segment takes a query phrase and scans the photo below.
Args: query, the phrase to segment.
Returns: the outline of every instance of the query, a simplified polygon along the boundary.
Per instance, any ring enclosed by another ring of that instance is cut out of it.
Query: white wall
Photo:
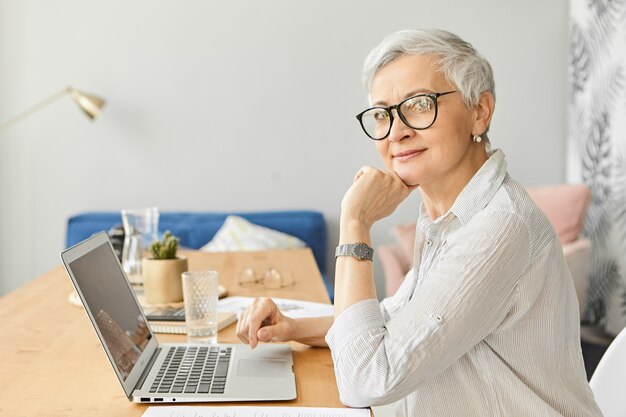
[[[510,173],[524,184],[555,183],[565,178],[567,0],[514,2],[492,1],[290,1],[190,1],[0,0],[0,120],[6,119],[68,84],[105,97],[109,102],[99,121],[88,123],[67,96],[0,135],[0,295],[57,266],[64,243],[66,218],[84,210],[107,210],[154,205],[163,210],[235,210],[314,209],[325,213],[330,233],[329,249],[336,243],[340,201],[356,170],[363,164],[380,165],[373,144],[361,133],[354,116],[367,104],[360,82],[360,66],[366,54],[384,35],[403,28],[438,27],[451,30],[474,44],[493,64],[497,86],[497,108],[491,132],[492,143],[507,153]],[[375,244],[391,242],[390,226],[414,220],[419,202],[417,192],[392,216],[374,227]]]

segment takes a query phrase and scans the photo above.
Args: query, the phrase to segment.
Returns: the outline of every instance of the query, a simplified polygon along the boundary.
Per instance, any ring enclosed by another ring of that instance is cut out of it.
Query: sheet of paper
[[[304,407],[248,407],[244,406],[238,407],[189,406],[153,406],[147,408],[142,417],[370,417],[370,409],[330,408]]]
[[[293,318],[331,316],[334,314],[333,305],[304,301],[291,299],[273,298],[274,302],[278,305],[279,309],[287,316]],[[234,296],[228,297],[218,300],[218,311],[231,311],[238,314],[249,306],[255,298],[249,297]]]

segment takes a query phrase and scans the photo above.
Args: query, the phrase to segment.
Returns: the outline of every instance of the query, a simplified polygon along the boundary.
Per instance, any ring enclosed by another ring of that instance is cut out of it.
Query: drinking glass
[[[203,271],[190,271],[182,273],[183,292],[187,338],[190,343],[202,343],[217,344],[218,325],[217,316],[218,294],[218,274],[216,271],[207,270]]]
[[[140,277],[142,272],[142,264],[141,260],[145,251],[149,249],[150,244],[158,239],[157,233],[158,229],[159,213],[157,207],[148,207],[150,208],[132,209],[124,209],[121,211],[124,230],[125,233],[122,254],[122,265],[124,270],[128,275],[132,283],[134,277]]]

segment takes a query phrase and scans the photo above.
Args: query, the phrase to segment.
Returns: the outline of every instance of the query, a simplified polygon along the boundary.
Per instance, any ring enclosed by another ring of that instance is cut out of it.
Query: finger
[[[368,166],[362,166],[357,172],[354,177],[353,182],[355,182],[367,172],[369,172],[372,168]]]
[[[250,320],[252,312],[258,308],[260,304],[260,298],[255,298],[249,306],[244,310],[242,312],[240,331],[241,334],[240,338],[245,341],[246,344],[252,345],[250,341]]]
[[[274,325],[270,325],[263,327],[261,327],[257,333],[258,340],[262,342],[279,342],[286,341],[290,338],[288,336],[289,332],[288,328],[289,326],[288,322],[288,318],[283,318],[285,319],[280,321]]]
[[[249,308],[239,313],[239,319],[237,325],[237,330],[236,330],[238,338],[247,344],[249,343],[248,334],[248,314]]]
[[[250,314],[249,322],[248,337],[250,342],[250,346],[254,349],[258,343],[258,339],[257,335],[259,328],[261,328],[264,321],[272,316],[276,309],[275,304],[269,299],[264,299],[259,304]]]
[[[272,339],[274,332],[274,327],[277,327],[275,326],[267,326],[260,328],[257,333],[257,337],[258,341],[263,342],[270,342]]]
[[[246,310],[243,310],[238,313],[237,332],[238,333],[240,333],[242,330],[244,326],[244,322],[246,315]]]

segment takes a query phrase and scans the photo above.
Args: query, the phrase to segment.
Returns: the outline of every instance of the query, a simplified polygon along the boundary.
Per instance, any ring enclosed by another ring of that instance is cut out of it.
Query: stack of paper
[[[370,417],[370,409],[330,408],[306,407],[232,407],[194,406],[155,406],[147,408],[142,417]]]

